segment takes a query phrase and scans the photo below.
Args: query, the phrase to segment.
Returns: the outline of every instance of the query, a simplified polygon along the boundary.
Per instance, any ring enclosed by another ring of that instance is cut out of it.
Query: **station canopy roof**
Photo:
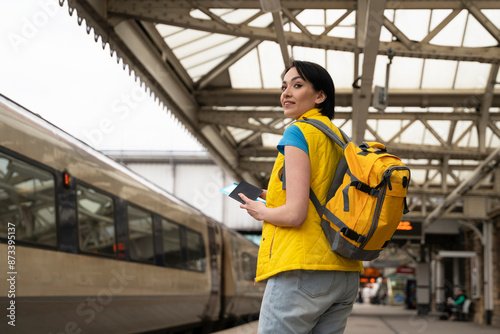
[[[214,158],[234,176],[265,187],[276,153],[275,147],[286,127],[293,120],[284,118],[279,100],[282,73],[291,58],[316,62],[325,67],[333,77],[336,88],[336,115],[333,122],[357,141],[381,141],[413,169],[409,201],[414,216],[424,219],[430,211],[441,209],[452,216],[454,211],[464,214],[461,195],[487,196],[498,203],[500,187],[497,149],[500,145],[500,73],[500,1],[439,0],[435,1],[385,0],[332,1],[320,0],[299,1],[251,0],[177,0],[149,1],[127,0],[91,1],[68,1],[88,26],[123,62],[209,151]],[[453,202],[443,208],[447,200]]]

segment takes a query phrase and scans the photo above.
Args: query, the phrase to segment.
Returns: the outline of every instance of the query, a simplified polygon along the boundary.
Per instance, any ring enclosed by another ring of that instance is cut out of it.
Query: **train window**
[[[55,188],[54,174],[0,152],[0,207],[2,208],[0,216],[0,238],[8,238],[8,227],[15,225],[15,236],[17,241],[24,241],[41,245],[52,246],[57,246],[56,211]]]
[[[78,216],[79,246],[81,251],[107,255],[116,255],[115,238],[114,205],[112,198],[88,187],[78,184],[77,187],[77,206]]]
[[[200,271],[205,271],[206,261],[205,250],[202,235],[199,233],[189,229],[186,229],[186,237],[187,259],[187,269],[191,270]]]
[[[254,281],[255,277],[256,277],[257,259],[255,256],[248,254],[250,253],[243,252],[242,255],[242,262],[243,276],[245,280]]]
[[[184,269],[184,262],[182,256],[182,252],[180,234],[180,227],[178,224],[172,223],[165,219],[162,219],[163,241],[163,249],[165,266],[173,268]]]
[[[130,259],[135,260],[153,263],[155,262],[153,231],[153,222],[151,213],[133,206],[128,206],[127,209],[128,218],[129,236]]]

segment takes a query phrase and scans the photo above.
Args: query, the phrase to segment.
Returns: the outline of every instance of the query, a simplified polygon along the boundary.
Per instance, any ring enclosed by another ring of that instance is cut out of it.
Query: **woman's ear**
[[[326,100],[327,96],[324,92],[325,91],[320,90],[318,93],[317,97],[315,101],[316,104],[318,105],[322,103]]]

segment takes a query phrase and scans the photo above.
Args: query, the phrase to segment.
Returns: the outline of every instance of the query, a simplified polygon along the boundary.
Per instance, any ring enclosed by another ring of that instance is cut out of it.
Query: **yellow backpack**
[[[331,245],[333,251],[345,257],[357,260],[369,261],[375,259],[386,246],[392,237],[400,222],[403,214],[409,212],[406,202],[407,191],[410,180],[410,170],[398,157],[388,153],[384,145],[377,142],[366,142],[358,146],[341,130],[344,141],[323,122],[313,119],[306,119],[299,121],[310,124],[318,128],[343,149],[344,155],[338,166],[326,200],[326,204],[322,205],[311,189],[310,198],[322,219],[322,227]]]

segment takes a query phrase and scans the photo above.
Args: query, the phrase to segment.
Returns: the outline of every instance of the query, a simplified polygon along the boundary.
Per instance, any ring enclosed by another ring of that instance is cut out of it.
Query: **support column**
[[[429,264],[422,262],[423,263],[418,263],[416,273],[416,277],[417,289],[416,293],[417,301],[417,311],[419,316],[426,315],[430,312],[430,279]]]
[[[453,293],[455,293],[456,289],[460,287],[460,288],[464,289],[460,281],[460,275],[459,258],[453,258]]]
[[[439,259],[437,260],[436,261],[436,274],[435,283],[436,289],[435,293],[436,297],[436,307],[438,311],[444,311],[446,299],[445,301],[445,285],[444,266],[442,260],[443,259]]]
[[[372,100],[372,86],[376,60],[378,54],[380,42],[380,33],[383,25],[386,0],[364,0],[358,2],[359,7],[356,20],[357,28],[356,36],[358,47],[363,44],[363,61],[361,79],[361,84],[357,89],[353,89],[352,137],[352,141],[361,143],[364,139],[366,124],[368,117],[368,110]]]
[[[483,222],[483,233],[485,241],[484,248],[484,298],[485,318],[485,322],[487,325],[491,325],[492,321],[494,301],[493,298],[493,283],[494,285],[493,276],[493,225],[491,221]]]

